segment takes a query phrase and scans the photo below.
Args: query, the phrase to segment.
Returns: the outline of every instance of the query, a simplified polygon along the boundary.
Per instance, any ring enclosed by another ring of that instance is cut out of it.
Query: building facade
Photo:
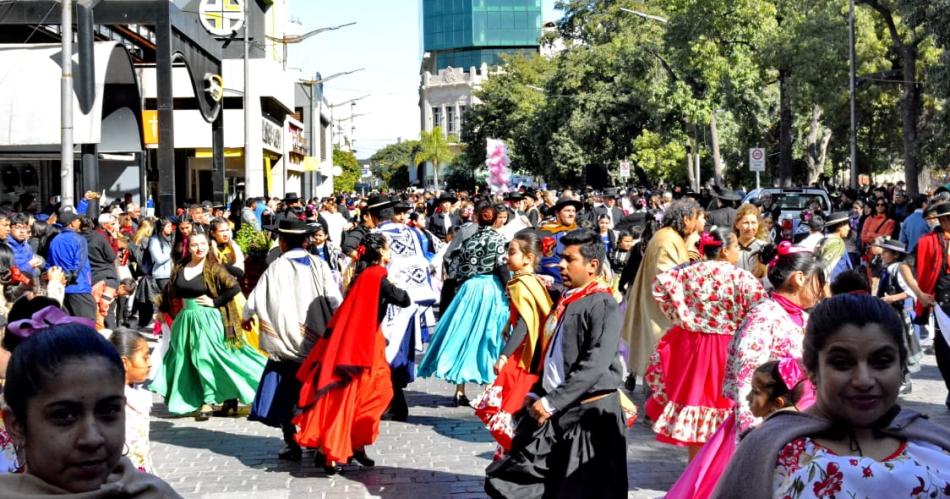
[[[478,103],[474,93],[498,66],[503,64],[503,56],[538,54],[542,25],[541,0],[422,0],[423,56],[421,67],[420,102],[421,129],[427,132],[439,127],[450,140],[450,146],[459,148],[458,139],[464,125],[465,111]],[[433,179],[432,164],[426,164],[417,169],[410,169],[410,181],[415,184],[429,185]]]

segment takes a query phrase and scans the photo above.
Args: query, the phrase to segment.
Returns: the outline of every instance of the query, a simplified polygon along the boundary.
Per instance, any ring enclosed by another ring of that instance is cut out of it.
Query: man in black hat
[[[297,194],[293,192],[288,192],[283,200],[284,209],[275,217],[275,224],[279,224],[283,220],[293,220],[302,221],[304,216],[305,216],[301,200]]]
[[[311,254],[304,248],[306,240],[318,225],[295,220],[282,220],[278,226],[280,255],[261,276],[248,298],[243,311],[244,320],[249,321],[256,315],[260,320],[260,349],[267,353],[268,359],[248,419],[282,429],[285,446],[278,454],[279,459],[299,461],[303,452],[294,437],[297,431],[292,421],[301,387],[296,374],[318,337],[323,336],[333,312],[342,301],[342,296],[329,267],[320,257]]]
[[[428,227],[430,231],[444,242],[457,226],[462,225],[458,216],[452,212],[452,206],[458,201],[457,197],[448,193],[443,193],[437,200],[438,207],[435,213],[428,219]]]
[[[594,208],[594,221],[595,226],[597,221],[602,215],[606,215],[610,220],[611,226],[615,228],[621,221],[623,217],[623,212],[617,204],[617,198],[618,196],[616,188],[608,188],[604,190],[602,198],[602,203]]]
[[[531,188],[525,190],[524,197],[525,195],[524,206],[525,214],[532,228],[537,228],[543,218],[542,213],[538,205],[541,203],[538,198],[538,192]]]
[[[582,207],[582,203],[571,198],[563,197],[551,208],[555,215],[555,219],[544,224],[538,229],[545,240],[549,237],[554,239],[555,245],[550,254],[546,254],[542,257],[540,274],[550,275],[559,286],[562,281],[560,271],[558,266],[564,249],[560,242],[561,238],[569,232],[577,228],[577,213]]]
[[[831,283],[840,273],[854,269],[854,265],[847,251],[846,240],[851,231],[850,218],[850,212],[837,212],[831,214],[825,222],[825,228],[828,235],[819,243],[816,254],[822,259],[826,274],[826,282]]]
[[[736,210],[734,204],[742,199],[735,191],[717,186],[712,193],[715,200],[706,215],[707,229],[712,227],[733,228],[736,216]]]
[[[349,231],[345,234],[341,247],[341,251],[346,255],[355,261],[356,259],[356,251],[365,236],[385,220],[383,211],[391,207],[395,204],[389,197],[378,194],[372,194],[366,202],[360,204],[360,224]]]

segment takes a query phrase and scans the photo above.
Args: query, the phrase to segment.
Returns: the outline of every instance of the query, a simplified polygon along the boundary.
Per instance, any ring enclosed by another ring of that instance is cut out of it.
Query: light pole
[[[333,111],[336,107],[340,107],[347,104],[353,104],[356,102],[364,99],[370,97],[371,94],[367,94],[353,99],[330,105],[331,113],[331,144],[335,144],[333,137],[333,128],[335,128],[335,124],[333,115]],[[351,106],[351,114],[353,112]]]
[[[849,48],[850,70],[849,78],[850,98],[850,187],[853,189],[857,188],[858,180],[857,146],[856,127],[856,54],[855,45],[856,33],[855,0],[850,0],[849,5]]]
[[[286,72],[287,67],[288,53],[288,44],[300,43],[310,37],[324,32],[336,30],[356,24],[356,21],[344,24],[335,26],[319,28],[301,35],[286,35],[282,37],[277,37],[267,36],[267,38],[275,42],[283,45],[283,68]]]
[[[63,0],[61,17],[62,47],[61,106],[61,182],[62,202],[63,206],[75,206],[74,191],[74,167],[72,98],[73,94],[72,69],[72,2],[68,0]]]

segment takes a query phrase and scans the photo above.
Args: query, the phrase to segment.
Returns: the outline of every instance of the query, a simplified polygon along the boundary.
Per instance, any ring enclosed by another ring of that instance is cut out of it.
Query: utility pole
[[[849,48],[850,70],[849,81],[850,93],[850,187],[854,190],[858,185],[858,163],[857,159],[856,114],[856,52],[855,48],[856,38],[856,33],[855,0],[850,0],[849,4]]]
[[[62,0],[61,27],[62,48],[61,107],[61,182],[62,206],[75,206],[74,179],[73,124],[72,40],[73,36],[72,23],[72,0]]]
[[[249,64],[249,34],[250,28],[249,23],[250,19],[249,12],[249,0],[242,1],[244,12],[243,69],[244,86],[243,101],[244,129],[244,139],[243,149],[245,181],[245,193],[252,186],[252,182],[259,182],[263,179],[251,179],[251,173],[253,170],[249,153],[250,149],[250,139],[252,132],[250,106],[252,101],[250,97],[252,95],[251,88]]]

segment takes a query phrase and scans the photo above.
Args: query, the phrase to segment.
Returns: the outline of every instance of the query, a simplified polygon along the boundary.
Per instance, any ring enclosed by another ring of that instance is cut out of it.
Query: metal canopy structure
[[[174,215],[176,206],[175,182],[175,161],[172,68],[175,63],[182,63],[187,67],[202,117],[212,124],[212,140],[213,160],[212,189],[215,202],[225,203],[224,179],[223,114],[221,101],[214,101],[204,89],[206,75],[222,75],[221,44],[203,29],[197,16],[184,13],[173,3],[166,0],[102,0],[93,7],[93,23],[118,25],[133,24],[153,26],[155,31],[158,131],[157,169],[159,174],[158,212],[162,215]],[[0,25],[56,25],[61,23],[58,1],[42,0],[21,0],[3,7]],[[90,179],[90,170],[98,171],[95,162],[87,163],[86,157],[96,155],[84,147],[84,177],[97,185],[98,179]]]

